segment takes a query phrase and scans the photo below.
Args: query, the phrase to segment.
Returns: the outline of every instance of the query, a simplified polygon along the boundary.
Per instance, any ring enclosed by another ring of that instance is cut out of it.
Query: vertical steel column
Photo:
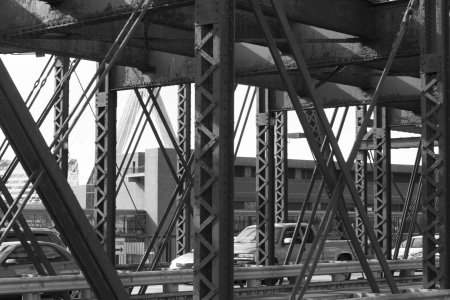
[[[179,85],[178,94],[178,146],[182,153],[185,162],[187,162],[191,155],[191,85],[189,84]],[[190,239],[191,234],[190,199],[189,194],[185,200],[185,205],[181,212],[177,217],[176,236],[176,252],[177,256],[188,252],[191,250]],[[177,169],[178,179],[180,180],[185,172],[190,172],[190,170],[186,170],[180,159],[177,159]],[[178,203],[182,200],[183,194],[187,187],[187,183],[184,181],[182,190],[178,193],[177,198]]]
[[[388,119],[387,108],[381,107],[377,107],[374,114],[374,129],[373,133],[374,151],[374,223],[374,227],[378,242],[387,259],[391,259],[391,247],[392,243],[391,224],[391,191],[390,150],[390,130],[388,127]]]
[[[55,90],[59,91],[55,96],[54,110],[55,112],[54,120],[55,140],[57,140],[57,145],[62,143],[64,144],[55,154],[55,158],[66,178],[68,174],[68,140],[65,141],[61,139],[67,131],[67,125],[63,127],[64,122],[67,120],[69,112],[69,81],[63,82],[64,75],[68,72],[70,61],[68,57],[63,57],[57,56],[55,64]],[[63,87],[61,88],[62,83]]]
[[[367,154],[368,154],[367,150],[362,150],[360,149],[357,154],[355,161],[355,183],[363,206],[367,208]],[[367,255],[367,235],[365,227],[359,214],[357,209],[355,209],[355,228],[356,234],[363,250]],[[365,116],[367,111],[366,106],[356,106],[356,135],[360,130],[361,124]]]
[[[233,185],[233,135],[234,111],[233,107],[234,85],[234,0],[211,1],[207,0],[195,0],[195,81],[196,85],[195,96],[196,117],[195,128],[196,140],[195,138],[194,197],[195,206],[194,219],[195,228],[194,253],[194,299],[220,299],[225,300],[233,298],[233,215],[234,211],[233,200],[234,196]]]
[[[256,240],[257,246],[257,257],[255,257],[256,264],[263,265],[272,265],[274,261],[274,176],[273,178],[274,170],[274,150],[273,145],[274,137],[272,120],[269,105],[273,100],[275,92],[271,90],[267,90],[260,88],[259,91],[256,112],[257,137],[256,162],[256,216],[257,236]]]
[[[434,288],[439,281],[441,290],[450,288],[449,259],[450,239],[448,238],[450,213],[448,188],[449,184],[449,165],[450,161],[448,157],[449,137],[448,123],[447,119],[449,114],[448,100],[450,83],[449,74],[449,39],[448,0],[420,0],[420,18],[421,28],[420,32],[422,93],[421,97],[422,123],[422,215],[424,219],[423,240],[423,288]],[[438,252],[440,253],[440,270],[436,265],[435,257]],[[439,141],[439,154],[435,150],[435,141]],[[435,237],[438,229],[440,234],[439,240]]]
[[[94,229],[110,260],[114,265],[115,259],[115,226],[116,190],[115,186],[116,178],[116,120],[117,92],[110,90],[114,75],[114,67],[101,84],[96,95],[96,130],[95,149],[94,198]]]
[[[274,113],[274,134],[275,146],[274,144],[275,160],[274,164],[275,166],[275,223],[287,222],[288,218],[288,180],[287,176],[288,170],[287,138],[287,111],[278,111]]]

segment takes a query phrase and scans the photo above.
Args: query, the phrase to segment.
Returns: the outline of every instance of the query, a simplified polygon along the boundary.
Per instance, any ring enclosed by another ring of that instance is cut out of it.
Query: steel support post
[[[54,108],[55,114],[54,118],[55,138],[57,141],[57,145],[64,143],[55,154],[57,162],[66,178],[68,174],[68,140],[63,140],[61,139],[67,131],[68,126],[64,124],[68,117],[69,111],[69,81],[63,81],[64,76],[69,70],[70,61],[68,57],[56,57],[55,70],[55,88],[58,92],[55,96],[55,101]]]
[[[448,101],[450,84],[449,69],[449,24],[448,15],[449,5],[447,0],[420,0],[420,21],[421,25],[420,38],[421,71],[422,91],[421,97],[422,123],[422,215],[424,224],[423,233],[423,288],[434,288],[439,283],[441,289],[450,288],[450,259],[449,250],[450,245],[449,232],[450,208],[448,186],[449,188],[449,165],[450,161],[448,157],[449,137],[448,123],[449,107]],[[436,265],[436,255],[439,251],[440,269]],[[439,145],[438,154],[434,145],[437,140]],[[435,236],[439,232],[439,239]]]
[[[275,160],[274,164],[275,166],[275,223],[287,222],[288,218],[288,177],[287,179],[288,170],[287,135],[287,111],[278,111],[274,113],[274,134],[275,146],[274,144]]]
[[[196,137],[195,141],[194,194],[195,209],[194,216],[195,231],[194,250],[194,299],[218,299],[225,300],[233,298],[233,236],[234,193],[233,188],[233,150],[234,100],[234,0],[211,1],[207,0],[195,0],[195,106],[196,112],[195,131]]]
[[[263,265],[272,265],[274,262],[274,178],[274,140],[273,119],[271,116],[269,104],[274,102],[275,91],[260,88],[259,91],[256,109],[256,132],[257,136],[256,155],[256,219],[257,233],[256,237],[257,249],[257,257],[255,257],[256,264]]]
[[[115,264],[115,221],[116,199],[116,120],[117,92],[110,89],[111,84],[114,76],[114,67],[106,77],[103,83],[99,86],[99,90],[96,94],[96,133],[95,144],[94,197],[94,229],[99,239],[112,263]]]
[[[355,162],[355,183],[363,206],[367,208],[367,158],[368,154],[367,150],[359,150],[356,157]],[[357,209],[355,209],[355,228],[356,234],[363,250],[367,255],[367,236],[365,227],[360,217]],[[356,135],[360,130],[360,126],[366,114],[366,106],[356,106]]]
[[[188,161],[191,155],[191,85],[189,84],[179,85],[178,94],[178,146],[182,153],[185,162]],[[185,200],[185,205],[181,212],[177,217],[176,236],[176,252],[177,256],[191,251],[191,243],[190,239],[191,233],[191,227],[190,198],[188,194]],[[191,171],[185,169],[185,164],[180,161],[180,159],[177,159],[177,169],[178,179],[182,178],[184,173]],[[187,183],[184,181],[182,190],[178,193],[177,200],[178,202],[182,200],[183,192],[187,187]]]
[[[391,197],[390,144],[390,131],[388,127],[388,117],[387,108],[381,107],[377,107],[374,114],[374,128],[373,132],[374,154],[373,162],[374,166],[374,227],[377,239],[387,259],[391,259],[391,247],[392,243],[391,224]]]

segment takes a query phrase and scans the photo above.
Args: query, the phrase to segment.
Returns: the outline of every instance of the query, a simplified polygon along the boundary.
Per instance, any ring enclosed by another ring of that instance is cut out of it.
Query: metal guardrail
[[[437,300],[450,299],[450,290],[426,290],[422,291],[418,291],[414,291],[410,293],[397,294],[393,295],[375,294],[368,293],[367,297],[362,297],[357,299],[364,300],[362,299],[372,300],[375,298],[378,300],[407,300],[418,299],[425,300],[423,299]],[[356,298],[342,299],[345,300],[355,299]]]
[[[46,293],[54,291],[83,290],[89,290],[90,288],[83,275],[66,275],[37,277],[5,278],[0,281],[0,295],[19,294]],[[181,284],[192,283],[193,279],[193,274],[192,270],[167,270],[165,271],[148,271],[140,272],[120,273],[119,276],[124,286],[129,287],[144,285],[155,285],[172,286]],[[248,280],[283,277],[292,277],[297,275],[302,267],[301,265],[273,266],[239,267],[235,269],[234,280]],[[326,275],[344,273],[361,273],[362,269],[359,262],[341,262],[321,263],[316,267],[315,275]],[[389,262],[390,270],[414,270],[422,268],[422,260],[398,260]],[[382,271],[377,260],[368,261],[373,272]]]

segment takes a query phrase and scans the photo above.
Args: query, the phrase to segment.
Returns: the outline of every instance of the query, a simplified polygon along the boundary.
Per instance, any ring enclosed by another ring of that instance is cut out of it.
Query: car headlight
[[[238,254],[237,257],[240,258],[254,259],[254,255],[253,254],[245,253],[240,253],[242,254]]]

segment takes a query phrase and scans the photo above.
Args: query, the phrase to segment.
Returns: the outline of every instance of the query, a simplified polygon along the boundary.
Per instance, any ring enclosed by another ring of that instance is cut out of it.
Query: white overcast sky
[[[78,160],[80,171],[80,184],[84,184],[92,169],[94,160],[94,117],[89,107],[70,136],[69,145],[70,157]],[[33,55],[2,55],[0,56],[24,99],[27,97],[49,57],[37,57]],[[255,156],[256,143],[255,138],[255,112],[254,107],[251,113],[238,156]],[[347,156],[353,144],[355,135],[354,111],[352,107],[348,114],[340,144],[343,154]],[[288,154],[290,159],[313,159],[305,139],[290,139],[288,145]],[[173,88],[162,91],[162,97],[167,107],[173,128],[176,128],[176,95]],[[96,64],[92,62],[82,61],[76,71],[85,88],[95,72]],[[416,150],[392,150],[392,163],[399,164],[413,164]],[[39,113],[51,96],[54,89],[54,73],[52,72],[38,99],[37,109]],[[80,98],[82,92],[76,77],[72,76],[70,87],[71,106]],[[235,120],[237,120],[246,90],[246,86],[238,86],[235,96]],[[289,122],[288,132],[302,132],[295,113],[289,111],[288,118]],[[51,142],[53,131],[53,113],[41,129],[47,141]],[[152,135],[147,131],[139,150],[158,146],[153,138],[146,138]],[[124,103],[129,98],[129,91],[119,92],[118,115],[118,120]],[[36,110],[32,110],[33,115],[37,116]],[[340,123],[340,116],[335,124]],[[90,102],[94,109],[94,101]],[[326,112],[331,116],[331,110]],[[343,108],[339,111],[342,113]]]

